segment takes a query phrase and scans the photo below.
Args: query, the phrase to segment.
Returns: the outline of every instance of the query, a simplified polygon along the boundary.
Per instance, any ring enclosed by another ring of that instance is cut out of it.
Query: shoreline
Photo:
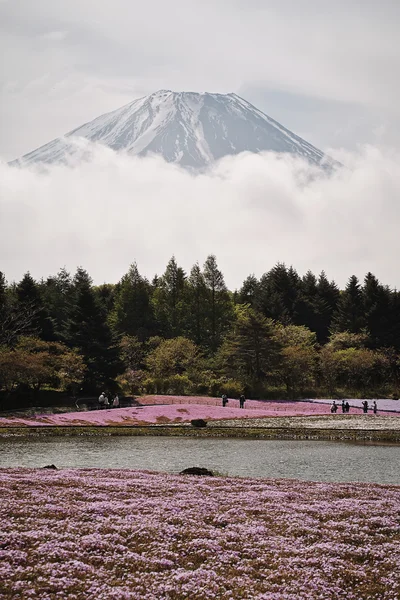
[[[269,440],[303,440],[376,443],[388,443],[400,446],[400,429],[370,429],[315,427],[298,427],[294,426],[278,427],[271,426],[255,427],[221,426],[213,425],[202,428],[198,428],[187,425],[149,425],[145,426],[131,425],[119,425],[115,426],[107,425],[69,425],[63,426],[44,425],[40,426],[0,426],[0,439],[13,437],[36,438],[61,436],[59,437],[73,437],[86,436],[90,437],[113,436],[150,436],[212,438],[227,438]]]

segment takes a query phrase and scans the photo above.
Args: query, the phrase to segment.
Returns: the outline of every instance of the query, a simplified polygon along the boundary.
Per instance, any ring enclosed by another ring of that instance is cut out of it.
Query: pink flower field
[[[16,417],[0,418],[0,426],[80,425],[139,425],[162,424],[176,424],[189,422],[193,419],[218,420],[227,419],[242,419],[262,417],[278,417],[330,415],[330,406],[326,404],[319,404],[311,402],[279,401],[247,401],[244,409],[239,409],[237,400],[230,400],[228,406],[223,408],[219,399],[213,398],[174,396],[147,396],[139,399],[142,406],[127,408],[73,412],[61,414],[45,414],[22,418]],[[351,408],[351,414],[361,414],[362,410],[358,408]],[[379,415],[386,415],[381,410]]]
[[[234,599],[295,600],[308,599],[331,600],[397,600],[400,596],[400,487],[371,484],[333,484],[280,480],[262,480],[182,476],[130,471],[1,469],[0,474],[0,519],[0,597],[5,600],[52,599],[87,600]]]

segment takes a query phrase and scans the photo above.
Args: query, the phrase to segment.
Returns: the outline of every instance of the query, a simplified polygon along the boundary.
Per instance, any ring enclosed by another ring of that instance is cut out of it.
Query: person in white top
[[[116,394],[113,400],[112,405],[114,408],[118,408],[119,406],[119,399],[118,394]]]

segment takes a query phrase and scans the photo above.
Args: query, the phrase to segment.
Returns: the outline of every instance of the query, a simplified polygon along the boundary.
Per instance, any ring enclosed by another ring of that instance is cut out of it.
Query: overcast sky
[[[392,228],[387,219],[398,201],[396,162],[400,144],[400,45],[399,40],[400,4],[399,0],[161,0],[0,0],[0,158],[7,162],[92,119],[141,96],[162,89],[239,93],[272,117],[323,150],[344,149],[353,153],[347,162],[355,165],[357,177],[374,170],[374,196],[359,180],[343,204],[343,187],[336,181],[317,189],[308,187],[306,193],[294,184],[288,192],[286,179],[274,180],[275,203],[267,202],[262,210],[265,222],[275,220],[278,200],[281,228],[301,213],[309,224],[313,217],[307,210],[318,211],[317,227],[324,229],[333,215],[324,202],[316,206],[310,202],[322,193],[354,218],[355,205],[365,215],[360,192],[372,203],[386,203],[386,212],[369,205],[375,220],[368,235],[376,228]],[[77,170],[73,174],[51,168],[47,176],[26,174],[16,181],[3,164],[0,203],[3,268],[10,280],[29,269],[37,276],[46,276],[55,265],[46,248],[49,232],[46,226],[54,228],[57,215],[45,219],[46,202],[60,203],[65,208],[74,201],[68,196],[69,181],[73,190],[77,176],[88,178],[87,190],[97,170],[115,164],[116,158],[93,151],[92,171]],[[395,257],[400,249],[393,238],[388,249],[383,235],[379,247],[371,251],[372,240],[361,238],[367,231],[358,225],[346,238],[348,255],[332,257],[336,249],[318,256],[303,220],[304,230],[292,232],[281,230],[281,237],[266,244],[264,235],[254,239],[240,269],[229,258],[229,251],[204,232],[197,253],[193,240],[188,241],[191,251],[186,259],[203,261],[207,252],[222,251],[231,287],[238,285],[241,276],[263,268],[262,264],[252,265],[252,252],[266,253],[265,268],[270,268],[275,260],[285,260],[302,268],[331,268],[331,274],[343,282],[348,275],[368,269],[365,252],[367,247],[370,268],[392,285],[400,286]],[[172,185],[196,197],[203,186],[209,187],[214,202],[230,188],[220,190],[218,173],[211,175],[206,185],[155,161],[148,162],[148,181],[139,183],[126,175],[117,187],[121,196],[130,198],[134,212],[134,193],[164,204],[174,195]],[[141,256],[149,275],[162,269],[173,251],[184,254],[185,244],[175,244],[172,236],[157,253],[153,247],[146,253],[132,242],[113,258],[114,247],[122,244],[116,232],[102,241],[113,244],[104,263],[104,278],[115,281],[135,257]],[[88,233],[80,225],[71,233],[55,228],[66,244],[57,255],[58,265],[95,267],[94,241],[103,240],[100,223],[99,230]],[[246,223],[251,231],[253,205],[248,203],[247,186],[252,186],[251,177],[259,163],[226,162],[230,182],[235,181],[233,167],[241,170],[238,214],[247,214]],[[150,173],[172,184],[167,196],[152,188]],[[95,185],[97,196],[90,201],[101,203],[104,219],[110,200]],[[348,220],[338,214],[338,230],[331,230],[333,238],[348,230]],[[24,230],[16,249],[16,235],[10,235],[11,222]],[[299,169],[285,163],[289,182]],[[240,226],[227,219],[233,230],[225,236],[239,235]],[[33,206],[31,188],[43,196]],[[39,235],[42,252],[31,252]],[[263,180],[263,192],[271,192],[271,184]],[[43,198],[49,189],[61,197]],[[152,240],[161,239],[159,229],[153,231]],[[146,221],[146,213],[142,205],[140,219]],[[85,218],[90,219],[90,207],[86,206]],[[126,174],[126,164],[117,166]]]

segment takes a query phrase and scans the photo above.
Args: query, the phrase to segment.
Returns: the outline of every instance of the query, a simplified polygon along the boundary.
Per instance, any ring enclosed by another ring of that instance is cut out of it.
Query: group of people
[[[348,401],[342,400],[341,404],[342,412],[343,413],[349,413],[350,410],[350,406]],[[367,400],[362,401],[363,413],[365,414],[369,413],[368,412],[369,406]],[[331,405],[331,413],[337,413],[338,409],[338,405],[334,399]],[[375,400],[374,400],[372,405],[372,409],[374,414],[377,414],[377,404]]]
[[[242,394],[239,398],[239,406],[240,408],[244,408],[245,400],[246,400],[244,395]],[[225,407],[228,403],[228,398],[226,394],[223,394],[222,397],[222,406]]]
[[[105,392],[102,392],[99,397],[98,401],[100,408],[119,408],[120,405],[119,398],[118,394],[114,394],[116,395],[110,400],[108,396]]]

